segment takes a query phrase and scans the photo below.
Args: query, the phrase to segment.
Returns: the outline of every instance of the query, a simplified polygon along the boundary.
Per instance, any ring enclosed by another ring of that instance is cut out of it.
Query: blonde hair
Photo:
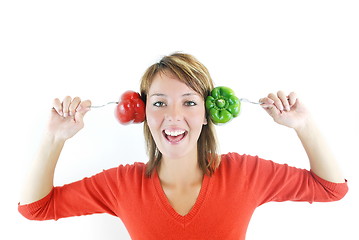
[[[159,73],[169,72],[173,74],[181,81],[198,93],[205,99],[214,87],[213,82],[207,68],[191,55],[182,53],[176,53],[163,57],[159,62],[152,65],[147,69],[142,78],[140,86],[141,96],[146,103],[148,91],[156,74]],[[214,125],[206,113],[207,124],[203,125],[201,133],[198,140],[197,149],[198,164],[204,174],[212,175],[219,163],[219,157],[217,153],[217,146],[216,135]],[[149,161],[146,165],[146,174],[149,178],[152,174],[154,169],[159,165],[162,155],[157,147],[147,124],[147,120],[144,121],[144,132],[147,148],[147,153],[149,157]]]

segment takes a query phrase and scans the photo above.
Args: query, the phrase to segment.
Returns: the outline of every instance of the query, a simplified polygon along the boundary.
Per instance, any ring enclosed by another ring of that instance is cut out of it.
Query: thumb
[[[274,101],[271,99],[267,97],[266,98],[262,98],[258,101],[261,102],[261,107],[272,117],[273,117],[281,112],[279,110],[274,104]]]
[[[263,108],[270,116],[274,118],[276,116],[280,114],[280,110],[275,106],[273,105],[269,105],[271,106],[263,106]]]
[[[75,122],[83,122],[83,119],[85,115],[89,110],[90,112],[90,108],[89,107],[84,109],[83,108],[78,111],[76,111],[74,118]]]
[[[78,122],[83,121],[83,118],[87,112],[91,110],[91,102],[90,100],[86,100],[86,101],[81,102],[77,109],[76,110],[75,117],[75,121]]]

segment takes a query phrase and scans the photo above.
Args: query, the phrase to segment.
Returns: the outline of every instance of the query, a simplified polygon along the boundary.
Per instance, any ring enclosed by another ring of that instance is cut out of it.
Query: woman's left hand
[[[283,91],[278,91],[277,94],[270,93],[268,96],[259,100],[262,104],[261,105],[266,112],[271,116],[276,123],[292,128],[296,130],[304,126],[309,118],[309,113],[302,102],[298,99],[296,93],[292,92],[287,96]]]

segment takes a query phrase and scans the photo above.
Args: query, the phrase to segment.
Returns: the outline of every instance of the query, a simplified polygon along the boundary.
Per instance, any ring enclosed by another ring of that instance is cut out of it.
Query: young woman
[[[29,174],[19,206],[20,213],[27,218],[35,220],[44,220],[99,213],[107,213],[117,216],[122,220],[133,239],[245,239],[246,229],[255,208],[264,203],[271,201],[333,201],[341,199],[348,190],[346,182],[335,160],[308,111],[294,92],[287,95],[281,91],[276,94],[270,94],[260,100],[264,109],[277,123],[294,129],[306,150],[311,166],[310,171],[296,168],[251,156],[234,153],[217,154],[216,139],[213,124],[206,113],[204,101],[214,86],[206,68],[192,56],[187,54],[176,53],[165,57],[159,62],[149,67],[142,78],[141,87],[141,95],[146,104],[146,119],[144,123],[144,131],[149,158],[149,162],[116,167],[102,172],[94,176],[60,187],[53,187],[53,178],[57,160],[66,141],[77,133],[84,125],[83,119],[91,104],[90,100],[82,101],[77,97],[73,98],[67,97],[62,101],[55,99],[47,130],[40,149]]]

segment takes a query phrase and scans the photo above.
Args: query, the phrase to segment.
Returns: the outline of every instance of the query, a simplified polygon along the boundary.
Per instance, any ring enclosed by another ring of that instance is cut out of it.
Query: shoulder
[[[141,162],[137,162],[130,164],[120,165],[116,168],[115,169],[119,170],[117,171],[128,172],[140,172],[144,170],[146,166],[145,163]]]
[[[241,191],[249,185],[250,185],[252,180],[254,176],[260,176],[260,168],[255,167],[261,165],[261,160],[258,156],[254,156],[245,154],[241,154],[234,152],[229,153],[223,154],[221,156],[221,161],[218,168],[216,170],[213,175],[213,181],[219,186],[226,186],[231,189],[236,189],[239,191]]]
[[[217,169],[217,172],[223,172],[228,173],[234,171],[243,170],[247,169],[249,165],[250,166],[254,164],[259,158],[257,156],[253,156],[245,154],[241,154],[234,152],[228,152],[230,153],[222,154],[220,158],[220,163]]]
[[[228,166],[241,165],[254,164],[261,159],[257,156],[254,156],[245,154],[241,154],[234,152],[228,152],[230,153],[223,154],[221,155],[221,159],[220,166],[226,167]]]
[[[116,167],[105,170],[103,170],[102,174],[106,175],[105,176],[118,179],[123,178],[135,178],[142,177],[145,175],[145,171],[146,167],[145,163],[140,162],[136,162],[131,164],[120,165]]]
[[[227,172],[236,171],[240,170],[243,173],[248,174],[253,172],[254,171],[260,171],[264,170],[268,168],[273,168],[275,164],[276,165],[273,161],[260,158],[261,157],[245,154],[241,154],[234,152],[228,152],[230,153],[222,154],[221,157],[221,161],[218,170]]]

